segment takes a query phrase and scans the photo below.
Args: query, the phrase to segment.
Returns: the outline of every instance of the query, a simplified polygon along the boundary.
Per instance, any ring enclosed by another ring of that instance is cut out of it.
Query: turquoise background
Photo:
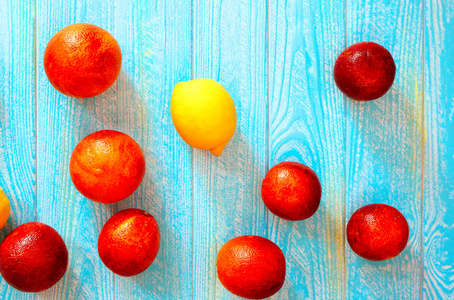
[[[70,258],[68,271],[61,281],[48,291],[36,294],[27,294],[15,290],[2,280],[0,286],[0,299],[234,299],[217,279],[215,263],[217,252],[226,241],[239,235],[254,234],[270,238],[282,248],[287,260],[287,275],[284,287],[271,299],[454,299],[454,3],[449,0],[286,0],[102,0],[0,0],[0,185],[11,200],[12,212],[8,224],[1,232],[1,238],[20,224],[36,220],[53,226],[62,236],[68,247]],[[59,93],[50,85],[43,68],[43,54],[48,41],[60,28],[78,22],[97,24],[110,32],[120,44],[123,55],[122,70],[117,82],[106,92],[97,97],[83,100],[69,98]],[[76,191],[69,176],[69,158],[76,144],[87,135],[100,129],[115,129],[131,135],[143,148],[148,163],[144,183],[131,197],[115,205],[102,205],[88,200]],[[216,158],[208,152],[191,148],[180,139],[172,123],[169,109],[171,93],[175,84],[194,78],[210,78],[221,82],[234,98],[238,116],[237,131],[220,158]],[[103,265],[97,254],[97,238],[102,226],[113,213],[129,207],[143,208],[155,216],[161,229],[162,246],[154,264],[143,274],[130,278],[116,276]],[[335,59],[346,46],[365,40],[381,43],[393,54],[397,68],[396,80],[390,92],[376,102],[356,102],[344,97],[335,86],[332,74]],[[356,256],[345,241],[344,230],[349,217],[357,208],[370,203],[387,203],[399,209],[409,221],[410,237],[406,250],[395,259],[382,262],[370,262]],[[297,161],[307,164],[317,172],[323,185],[323,199],[318,212],[306,221],[290,222],[276,217],[267,211],[260,197],[261,181],[269,168],[282,161]]]

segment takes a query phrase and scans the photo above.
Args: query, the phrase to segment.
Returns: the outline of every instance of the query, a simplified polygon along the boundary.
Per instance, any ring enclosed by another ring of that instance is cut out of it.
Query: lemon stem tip
[[[217,157],[221,155],[226,145],[221,145],[223,146],[220,146],[210,149],[210,151],[213,155],[217,156]]]

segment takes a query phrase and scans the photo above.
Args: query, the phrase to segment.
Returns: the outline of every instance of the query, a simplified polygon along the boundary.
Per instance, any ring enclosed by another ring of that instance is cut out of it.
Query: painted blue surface
[[[15,0],[7,1],[1,0],[0,5],[0,56],[0,186],[9,199],[11,206],[10,217],[7,224],[0,234],[2,239],[14,228],[24,223],[36,220],[36,132],[34,124],[36,119],[35,82],[34,8],[34,1],[22,1],[18,4]],[[0,286],[0,294],[2,299],[35,299],[34,295],[20,292],[11,287],[2,279]]]
[[[425,125],[424,195],[423,260],[424,272],[423,276],[422,297],[428,299],[454,299],[454,165],[454,22],[453,18],[454,8],[452,1],[426,1],[425,6],[425,46],[424,59],[425,83],[424,87]]]
[[[155,1],[35,0],[0,0],[0,174],[0,186],[11,200],[12,212],[8,224],[0,233],[1,238],[22,223],[37,220],[53,226],[65,239],[70,255],[69,269],[61,281],[49,290],[35,295],[18,292],[1,280],[0,299],[238,299],[224,289],[216,276],[216,252],[229,239],[239,235],[254,234],[270,238],[282,248],[287,260],[287,277],[283,288],[273,299],[454,299],[454,134],[453,53],[454,38],[453,3],[447,0],[355,1],[303,0],[251,1],[229,0]],[[116,83],[101,96],[83,100],[69,98],[58,93],[49,83],[44,71],[42,57],[48,40],[64,26],[78,22],[94,23],[108,30],[119,42],[123,56],[122,71]],[[86,135],[101,129],[115,129],[131,135],[143,148],[147,163],[147,172],[143,184],[131,197],[113,206],[90,202],[76,191],[69,176],[69,159],[75,145]],[[211,78],[221,82],[233,97],[238,113],[237,131],[219,159],[185,144],[174,129],[169,111],[170,97],[175,84],[193,78]],[[97,254],[97,237],[104,223],[117,211],[129,207],[143,208],[155,216],[161,229],[161,248],[155,263],[143,274],[130,278],[117,277],[103,265]],[[397,68],[396,80],[390,92],[378,101],[361,103],[345,98],[334,85],[332,70],[336,57],[347,46],[363,39],[381,43],[393,54]],[[406,250],[395,259],[383,262],[369,262],[356,256],[345,241],[344,230],[349,217],[360,206],[374,202],[388,203],[402,211],[410,225],[410,239]],[[322,205],[313,217],[303,222],[288,222],[269,213],[261,200],[260,186],[268,168],[285,160],[302,162],[312,167],[319,176],[323,186]]]
[[[266,85],[266,1],[261,0],[247,3],[241,0],[229,1],[194,1],[193,45],[194,77],[218,80],[233,97],[237,113],[237,126],[235,134],[220,157],[216,158],[210,152],[194,149],[193,154],[194,189],[193,193],[194,217],[194,299],[229,299],[233,296],[222,285],[216,276],[216,263],[217,253],[221,246],[231,238],[242,235],[255,235],[266,236],[266,211],[260,196],[261,181],[266,171],[267,94]]]
[[[332,67],[338,54],[343,50],[345,38],[344,1],[294,1],[279,1],[270,5],[269,10],[269,139],[269,166],[271,167],[283,161],[298,161],[311,167],[319,176],[323,189],[322,201],[319,210],[309,219],[299,222],[286,221],[269,213],[269,220],[268,224],[271,240],[282,248],[287,262],[287,275],[283,290],[272,299],[342,299],[344,293],[345,275],[343,240],[345,197],[345,100],[335,85],[332,75]]]
[[[389,92],[379,100],[368,102],[358,102],[347,99],[346,126],[346,220],[359,208],[370,203],[384,203],[396,207],[407,219],[410,229],[410,236],[406,249],[397,257],[389,261],[373,262],[360,258],[347,245],[346,250],[346,299],[420,299],[421,285],[421,227],[422,215],[423,109],[423,69],[422,47],[423,43],[422,12],[422,1],[347,1],[347,45],[366,40],[377,42],[389,50],[396,62],[396,75],[394,83]]]

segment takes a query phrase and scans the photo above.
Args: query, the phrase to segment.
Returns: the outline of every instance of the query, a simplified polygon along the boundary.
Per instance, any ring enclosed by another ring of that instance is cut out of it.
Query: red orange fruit
[[[14,288],[26,292],[39,292],[49,289],[61,279],[65,273],[68,265],[68,254],[66,246],[63,240],[57,232],[51,227],[45,224],[37,222],[30,222],[22,225],[13,230],[3,241],[0,245],[0,271],[3,278]]]
[[[100,94],[109,88],[116,80],[120,72],[122,59],[121,50],[116,40],[105,30],[95,25],[82,23],[67,26],[62,29],[53,36],[46,47],[44,55],[44,67],[48,78],[52,85],[60,92],[68,96],[82,98],[92,97]]]
[[[394,81],[396,71],[396,67],[392,56],[389,51],[382,46],[372,42],[360,42],[349,47],[342,52],[336,61],[334,68],[334,76],[335,82],[338,87],[347,97],[360,101],[364,101],[373,100],[382,97],[391,87]]]
[[[108,220],[101,231],[98,240],[98,252],[101,259],[106,266],[113,272],[122,276],[133,276],[143,272],[152,264],[158,253],[160,244],[160,234],[157,222],[153,216],[143,210],[135,209],[127,209],[117,213]]]
[[[278,292],[283,285],[285,280],[286,268],[285,258],[282,251],[276,244],[265,238],[257,236],[242,236],[231,239],[223,245],[219,251],[217,258],[217,273],[220,281],[227,290],[238,296],[251,299],[261,299],[269,297]]]
[[[129,136],[121,132],[109,130],[102,130],[91,134],[80,141],[73,151],[70,162],[70,174],[73,182],[78,191],[86,197],[97,202],[108,203],[112,203],[120,201],[131,195],[138,187],[142,182],[145,172],[145,160],[144,155],[139,145]]]
[[[404,216],[395,208],[385,204],[370,204],[358,209],[351,217],[347,225],[347,241],[354,252],[358,255],[368,260],[379,261],[393,258],[401,253],[406,246],[409,235],[409,229],[408,224]]]
[[[280,217],[289,220],[295,221],[307,219],[313,215],[317,210],[321,201],[322,189],[321,185],[316,173],[309,167],[300,163],[294,162],[282,162],[270,169],[262,183],[261,195],[264,202],[267,207],[271,212]]]

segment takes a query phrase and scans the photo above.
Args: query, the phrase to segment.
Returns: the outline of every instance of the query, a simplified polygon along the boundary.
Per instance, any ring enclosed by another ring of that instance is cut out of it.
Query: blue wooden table
[[[0,0],[0,185],[11,200],[12,210],[8,224],[1,232],[2,238],[20,224],[36,220],[51,225],[61,234],[67,245],[70,257],[69,268],[62,280],[48,291],[36,294],[20,293],[1,280],[0,299],[231,299],[235,297],[223,288],[216,275],[215,261],[218,249],[231,238],[249,233],[268,237],[282,248],[287,260],[286,285],[271,299],[454,299],[454,2],[450,0],[319,0],[130,0]],[[123,54],[122,71],[116,83],[101,96],[84,100],[68,98],[57,92],[50,84],[44,72],[43,55],[47,42],[61,27],[78,22],[88,22],[105,28],[118,40]],[[76,191],[69,176],[69,159],[75,145],[86,135],[101,129],[115,129],[131,135],[143,148],[147,163],[147,171],[141,187],[128,199],[113,205],[102,205],[88,200]],[[170,97],[175,84],[194,78],[210,78],[221,82],[232,95],[237,109],[238,121],[236,133],[220,158],[190,147],[177,135],[170,116]],[[97,251],[97,240],[100,229],[113,213],[131,206],[144,209],[155,215],[161,230],[161,248],[155,263],[143,274],[129,278],[115,276],[100,261]],[[335,86],[332,74],[335,59],[346,46],[365,40],[381,43],[393,54],[397,68],[396,80],[390,92],[376,102],[356,102],[344,97]],[[410,225],[410,238],[406,250],[395,259],[382,262],[370,262],[356,256],[346,242],[344,231],[350,215],[361,206],[376,202],[393,205],[405,215]],[[269,168],[282,161],[299,161],[312,167],[319,176],[324,190],[321,206],[312,219],[290,223],[267,212],[260,196],[261,181]]]

